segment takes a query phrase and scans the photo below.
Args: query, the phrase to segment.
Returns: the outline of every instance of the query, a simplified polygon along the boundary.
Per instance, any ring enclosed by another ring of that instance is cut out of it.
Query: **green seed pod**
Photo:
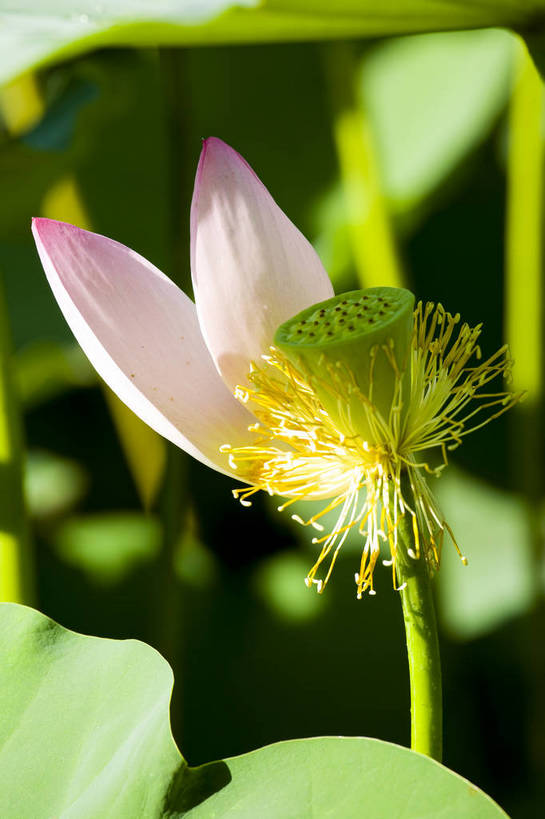
[[[343,434],[350,436],[358,435],[372,445],[381,419],[388,424],[391,412],[399,410],[400,422],[402,415],[403,393],[408,387],[408,379],[402,376],[408,369],[413,327],[414,295],[405,289],[385,287],[377,287],[345,293],[309,307],[281,325],[275,333],[274,344],[311,382],[325,409]]]

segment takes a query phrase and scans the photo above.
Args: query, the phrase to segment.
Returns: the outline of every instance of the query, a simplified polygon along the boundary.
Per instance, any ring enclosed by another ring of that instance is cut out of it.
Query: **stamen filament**
[[[410,515],[413,544],[406,557],[418,561],[423,556],[430,571],[438,569],[444,535],[447,531],[463,563],[467,563],[425,480],[425,474],[438,477],[448,462],[447,453],[461,444],[464,437],[505,412],[522,397],[518,393],[483,391],[494,378],[509,378],[511,363],[505,346],[483,361],[478,343],[482,325],[472,328],[440,306],[417,304],[407,373],[399,365],[391,339],[369,349],[369,383],[367,393],[360,389],[350,368],[342,361],[333,362],[322,356],[320,368],[304,372],[273,347],[260,364],[252,364],[246,387],[237,387],[235,394],[257,417],[249,429],[256,439],[251,444],[234,448],[226,444],[220,448],[246,485],[232,492],[245,507],[251,505],[251,497],[260,490],[287,498],[277,508],[281,512],[299,501],[324,499],[324,507],[307,519],[298,512],[292,514],[293,521],[325,533],[311,540],[322,549],[305,582],[322,592],[327,584],[341,548],[352,530],[364,539],[360,567],[356,576],[357,596],[373,591],[373,571],[384,543],[388,543],[390,555],[381,562],[392,567],[394,589],[406,588],[396,580],[399,524]],[[379,352],[389,362],[393,386],[389,411],[380,411],[374,404],[375,372]],[[342,430],[323,405],[319,394],[334,402]],[[355,399],[367,433],[362,436],[351,413]],[[434,466],[420,454],[438,449],[442,461]],[[328,533],[321,520],[337,509],[337,520]],[[322,580],[315,577],[326,560],[330,561]],[[406,490],[402,489],[402,475],[407,475]],[[479,363],[470,366],[473,356]]]

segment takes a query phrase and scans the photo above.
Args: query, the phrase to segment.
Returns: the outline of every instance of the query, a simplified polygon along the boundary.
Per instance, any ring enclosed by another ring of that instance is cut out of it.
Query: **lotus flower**
[[[191,265],[195,303],[146,259],[115,241],[61,222],[40,218],[33,221],[34,237],[50,286],[72,331],[98,373],[127,405],[157,432],[205,464],[244,483],[233,492],[245,505],[259,488],[286,498],[280,510],[296,500],[324,499],[323,511],[306,520],[294,514],[297,521],[322,531],[321,517],[331,509],[339,512],[333,531],[315,538],[322,551],[306,582],[322,591],[344,538],[356,526],[364,541],[360,571],[355,575],[359,597],[365,589],[373,593],[373,570],[383,541],[388,541],[395,573],[397,516],[411,514],[423,553],[432,567],[438,565],[441,537],[446,528],[423,474],[434,471],[420,458],[423,449],[453,447],[473,427],[476,410],[465,408],[481,396],[481,408],[494,407],[492,417],[507,409],[519,396],[483,393],[484,384],[510,367],[504,348],[486,361],[466,366],[476,353],[480,328],[456,327],[460,318],[432,306],[418,306],[413,320],[411,295],[391,288],[376,288],[335,298],[329,278],[312,246],[288,219],[244,159],[218,138],[205,140],[197,172],[191,212]],[[324,582],[315,575],[328,555],[333,557]],[[401,474],[409,474],[412,499],[401,489]],[[313,354],[312,343],[318,333],[320,342]]]

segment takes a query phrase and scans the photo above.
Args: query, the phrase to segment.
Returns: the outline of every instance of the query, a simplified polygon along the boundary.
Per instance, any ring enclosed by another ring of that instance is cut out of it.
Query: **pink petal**
[[[314,249],[276,204],[267,190],[244,159],[218,138],[208,138],[204,143],[197,172],[191,212],[191,265],[197,310],[205,340],[223,378],[231,388],[245,382],[251,360],[256,361],[271,344],[277,327],[302,309],[333,295],[332,285]]]
[[[234,474],[218,448],[225,443],[247,443],[251,437],[246,428],[255,420],[233,397],[217,373],[201,334],[194,304],[178,287],[148,261],[120,243],[62,222],[42,218],[33,220],[33,231],[40,257],[53,292],[66,319],[82,348],[99,374],[129,408],[160,434],[206,464],[225,473]]]

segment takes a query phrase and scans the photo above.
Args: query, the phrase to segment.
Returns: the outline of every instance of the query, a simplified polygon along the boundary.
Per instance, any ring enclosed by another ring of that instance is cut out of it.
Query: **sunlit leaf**
[[[159,817],[172,778],[184,763],[171,737],[168,714],[172,673],[165,661],[151,648],[137,641],[116,641],[80,636],[64,629],[34,610],[7,604],[0,607],[0,690],[2,718],[0,722],[0,815],[6,819],[34,819],[52,817],[87,819],[94,817]]]
[[[169,725],[168,709],[173,677],[168,664],[151,648],[135,640],[119,641],[85,637],[66,630],[36,611],[7,603],[0,607],[0,815],[6,819],[36,819],[54,816],[88,819],[99,816],[124,817],[231,817],[239,819],[315,818],[330,816],[375,819],[402,815],[408,819],[457,819],[463,815],[478,819],[499,819],[506,814],[488,797],[464,779],[430,759],[401,747],[372,739],[331,737],[283,742],[240,756],[189,769],[174,744]]]
[[[498,30],[489,30],[419,35],[387,40],[365,49],[357,67],[357,104],[361,105],[361,116],[371,134],[379,176],[375,183],[387,201],[388,209],[397,218],[399,227],[406,231],[415,227],[421,214],[433,204],[433,196],[455,170],[488,135],[505,107],[511,90],[514,58],[519,46],[513,34]],[[338,292],[353,287],[353,266],[349,216],[339,181],[323,196],[314,213],[315,243]],[[374,231],[364,237],[367,244],[365,256],[372,259],[376,254],[370,247],[374,241]],[[368,218],[364,209],[361,218]]]
[[[362,101],[372,125],[381,164],[385,192],[394,211],[405,211],[434,190],[474,146],[484,139],[507,101],[511,89],[513,60],[517,45],[516,37],[506,31],[491,30],[487,31],[457,32],[409,37],[388,41],[373,49],[362,59],[360,78]]]
[[[444,625],[452,634],[465,639],[477,637],[497,627],[511,617],[525,613],[532,604],[536,587],[533,574],[530,525],[526,506],[522,498],[491,487],[461,472],[450,468],[433,487],[443,512],[454,532],[461,549],[468,560],[468,565],[464,567],[447,537],[443,550],[441,566],[437,579],[439,591],[439,609]]]
[[[224,781],[225,785],[188,814],[197,819],[214,816],[230,819],[276,819],[281,816],[287,819],[320,819],[324,817],[342,817],[346,819],[382,819],[386,817],[401,816],[411,819],[458,819],[464,815],[476,819],[497,819],[507,816],[491,799],[468,782],[432,760],[401,747],[374,739],[330,737],[283,742],[260,749],[252,753],[186,771],[186,781],[194,780],[200,784]]]
[[[81,3],[75,7],[71,0],[21,0],[16,4],[3,2],[2,25],[0,32],[0,82],[7,82],[19,74],[53,60],[66,58],[90,49],[116,45],[196,44],[257,42],[383,35],[460,28],[499,26],[523,28],[526,24],[535,28],[545,8],[545,0],[498,0],[494,3],[476,0],[339,0],[333,9],[327,0],[215,0],[162,0],[156,2],[137,0],[121,0],[115,4],[99,3]]]

